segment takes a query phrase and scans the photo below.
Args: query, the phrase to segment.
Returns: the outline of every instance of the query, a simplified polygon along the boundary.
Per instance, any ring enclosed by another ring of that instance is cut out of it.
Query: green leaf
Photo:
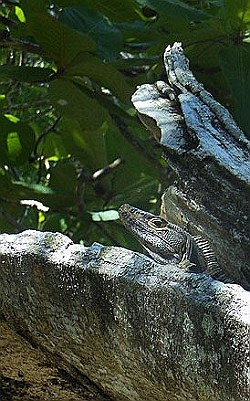
[[[219,71],[219,54],[222,49],[228,44],[228,38],[226,33],[219,20],[215,19],[216,20],[211,20],[207,23],[203,24],[193,31],[187,32],[183,40],[185,51],[186,56],[189,58],[191,65],[199,66],[200,68],[205,70],[211,68],[215,68],[216,66]]]
[[[84,126],[86,130],[94,130],[100,127],[109,117],[107,112],[99,103],[97,99],[91,93],[87,94],[82,91],[78,86],[71,82],[65,79],[60,79],[52,82],[49,88],[49,95],[51,102],[60,114],[62,115],[78,121]]]
[[[249,46],[245,45],[246,46],[231,46],[223,49],[220,54],[220,65],[227,79],[231,89],[232,94],[236,102],[234,110],[235,115],[239,122],[241,126],[246,132],[250,132],[250,112],[249,114],[250,106],[250,51]]]
[[[67,158],[68,154],[63,143],[62,135],[59,133],[51,131],[46,137],[45,137],[41,147],[42,149],[43,156],[47,159],[55,160],[59,160],[62,158]]]
[[[96,42],[97,46],[97,52],[103,59],[110,60],[118,56],[123,47],[123,40],[122,35],[118,28],[111,23],[105,16],[98,12],[91,9],[87,9],[83,7],[68,7],[63,9],[59,16],[60,20],[72,28],[82,33],[89,35]]]
[[[0,94],[0,112],[2,112],[1,108],[2,109],[4,107],[8,106],[8,103],[6,95],[2,94]]]
[[[201,10],[196,8],[189,5],[183,1],[177,0],[139,0],[139,3],[147,6],[153,9],[158,13],[160,18],[167,17],[171,24],[171,18],[178,19],[178,20],[183,19],[189,21],[199,21],[205,19],[210,18],[209,14]]]
[[[138,141],[141,145],[141,151],[138,151],[133,145],[133,139],[130,141],[124,137],[121,131],[110,122],[105,140],[108,161],[110,162],[119,157],[124,161],[124,165],[113,174],[112,179],[112,192],[114,195],[113,201],[120,202],[132,202],[141,197],[143,192],[143,198],[147,204],[149,200],[155,192],[155,186],[157,186],[157,176],[158,178],[157,161],[151,163],[147,157],[147,152],[153,154],[153,149],[150,148],[150,141],[146,139],[144,143]],[[131,128],[137,138],[137,133],[135,123]],[[143,147],[145,147],[145,154],[143,151]],[[143,128],[140,129],[145,132]]]
[[[33,129],[29,125],[18,122],[14,123],[4,116],[0,116],[0,150],[1,148],[0,157],[0,164],[3,165],[5,164],[14,166],[22,164],[29,160],[35,144],[35,135]]]
[[[76,180],[76,170],[68,163],[62,166],[62,162],[59,169],[57,165],[51,169],[51,185],[50,187],[39,184],[30,183],[22,181],[12,181],[12,182],[5,177],[0,175],[0,180],[1,194],[4,198],[17,199],[27,199],[40,201],[46,206],[59,209],[65,207],[75,206],[76,200],[75,196]]]
[[[134,0],[119,1],[115,0],[95,0],[93,3],[93,0],[61,0],[59,4],[63,7],[74,6],[80,6],[87,7],[90,9],[94,9],[99,12],[103,14],[109,18],[114,21],[132,20],[137,17],[135,10],[138,8],[137,2]]]
[[[219,17],[223,20],[223,24],[226,28],[229,33],[234,33],[239,35],[243,33],[247,28],[247,26],[249,30],[250,18],[250,0],[228,0],[223,2],[224,3],[219,12]]]
[[[96,46],[93,40],[89,36],[72,29],[55,18],[49,15],[41,13],[32,13],[27,24],[31,34],[34,36],[38,43],[47,53],[60,67],[65,68],[79,53],[88,52],[95,52]]]
[[[32,13],[39,12],[45,12],[47,8],[47,1],[45,0],[38,0],[34,1],[26,0],[21,0],[17,2],[19,3],[18,4],[22,9],[25,15],[28,16]]]
[[[7,138],[7,146],[10,160],[13,161],[15,161],[20,156],[22,149],[22,148],[19,136],[17,132],[9,132]]]
[[[15,9],[15,13],[20,22],[24,23],[25,21],[26,23],[26,19],[22,9],[20,7],[16,6]]]
[[[21,198],[25,198],[26,195],[29,198],[36,195],[34,194],[41,195],[51,195],[54,193],[53,190],[46,186],[39,184],[30,183],[22,181],[12,181],[13,186],[20,190],[16,192],[18,192]],[[38,198],[34,197],[34,200]]]
[[[33,83],[47,81],[54,72],[52,69],[35,67],[21,66],[20,67],[12,65],[4,65],[0,66],[0,80],[6,79],[10,79],[16,81]]]
[[[30,183],[22,181],[11,181],[11,179],[2,173],[0,173],[0,180],[1,196],[6,199],[18,200],[25,199],[31,199],[35,200],[42,201],[49,195],[53,195],[53,191],[49,188],[42,185]]]
[[[91,212],[92,220],[95,221],[110,221],[117,220],[119,219],[119,215],[117,211],[115,210],[105,210],[107,211]]]
[[[65,229],[65,219],[63,215],[64,214],[51,214],[47,215],[45,220],[41,225],[42,230],[45,231],[56,232],[60,232],[65,231],[62,229]]]
[[[60,122],[59,126],[63,143],[68,152],[81,161],[85,168],[88,168],[91,173],[107,165],[108,164],[106,154],[105,134],[106,132],[105,126],[95,130],[86,130],[85,127],[80,124],[79,121],[69,118],[63,118]]]
[[[98,83],[102,87],[110,89],[113,95],[115,95],[122,100],[126,102],[130,101],[130,98],[133,91],[133,88],[129,86],[123,75],[116,69],[113,66],[102,61],[97,57],[91,54],[87,54],[87,53],[74,60],[67,70],[66,76],[79,76],[83,77],[86,76]]]
[[[70,161],[66,160],[56,164],[56,166],[51,169],[50,187],[56,195],[51,197],[47,201],[47,203],[55,208],[59,208],[66,207],[75,206],[76,202],[77,175],[75,166]]]

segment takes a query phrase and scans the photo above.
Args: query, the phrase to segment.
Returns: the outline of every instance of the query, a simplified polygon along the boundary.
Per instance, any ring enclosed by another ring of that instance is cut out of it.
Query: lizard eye
[[[149,220],[148,223],[149,226],[155,229],[163,229],[167,227],[167,222],[160,218],[153,218]]]

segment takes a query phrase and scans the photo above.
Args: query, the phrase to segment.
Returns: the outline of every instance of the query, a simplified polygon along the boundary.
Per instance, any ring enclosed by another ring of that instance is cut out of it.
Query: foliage
[[[96,240],[109,244],[129,243],[129,239],[117,220],[117,208],[125,201],[154,212],[159,198],[159,182],[166,182],[164,162],[160,159],[160,149],[140,123],[130,102],[130,97],[138,84],[164,79],[161,55],[166,45],[178,41],[182,42],[194,73],[214,95],[219,101],[229,107],[244,130],[249,132],[250,120],[248,111],[250,106],[250,52],[249,48],[250,18],[250,0],[177,1],[169,0],[129,0],[125,2],[114,0],[91,1],[87,0],[63,0],[59,1],[37,0],[7,0],[1,2],[0,11],[0,112],[0,183],[1,187],[0,204],[0,231],[11,232],[27,228],[65,232],[75,240],[90,243]]]

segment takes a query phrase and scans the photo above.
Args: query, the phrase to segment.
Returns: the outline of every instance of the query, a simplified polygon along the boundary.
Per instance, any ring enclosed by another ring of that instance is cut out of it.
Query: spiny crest
[[[206,262],[207,266],[207,273],[211,275],[214,279],[222,281],[225,283],[234,283],[234,281],[225,274],[218,263],[214,253],[210,246],[210,244],[204,239],[200,237],[194,237],[196,243]]]
[[[214,271],[215,270],[219,268],[218,263],[214,253],[210,246],[210,244],[204,238],[200,237],[194,237],[196,243],[199,249],[204,257],[206,261],[207,267],[207,269],[209,273]]]

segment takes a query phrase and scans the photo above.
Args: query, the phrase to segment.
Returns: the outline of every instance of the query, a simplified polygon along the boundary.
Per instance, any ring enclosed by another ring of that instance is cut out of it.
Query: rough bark
[[[167,76],[167,83],[160,81],[153,85],[146,84],[139,87],[133,96],[132,100],[143,121],[153,132],[157,139],[163,147],[166,158],[178,176],[178,183],[168,188],[163,198],[162,214],[169,220],[182,226],[195,235],[200,235],[208,240],[213,248],[220,264],[226,275],[249,290],[250,286],[249,222],[250,170],[250,143],[235,122],[229,112],[214,99],[195,78],[189,68],[188,62],[179,43],[167,47],[164,56],[164,60]]]
[[[49,352],[51,357],[64,362],[70,372],[77,371],[88,378],[115,401],[160,401],[165,400],[192,401],[248,401],[250,396],[249,362],[250,358],[250,294],[239,286],[220,283],[203,274],[185,273],[173,265],[163,266],[142,255],[120,248],[94,246],[89,248],[73,244],[71,240],[61,234],[26,231],[18,235],[0,235],[0,298],[1,312],[10,325],[27,337],[32,343]]]

